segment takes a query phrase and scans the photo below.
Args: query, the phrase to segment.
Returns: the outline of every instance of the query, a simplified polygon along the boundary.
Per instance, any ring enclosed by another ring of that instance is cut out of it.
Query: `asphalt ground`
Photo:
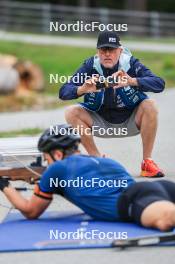
[[[23,264],[23,263],[27,264],[40,263],[44,264],[49,263],[74,264],[89,263],[94,264],[98,263],[103,264],[109,263],[136,264],[142,264],[152,263],[156,264],[169,263],[173,263],[175,255],[175,251],[173,247],[145,247],[143,248],[132,248],[128,250],[121,251],[114,249],[109,249],[77,250],[55,251],[36,252],[4,253],[0,254],[0,263],[5,264],[14,263]],[[175,128],[175,109],[174,105],[175,89],[168,89],[164,93],[150,96],[156,98],[159,108],[159,127],[153,155],[154,160],[163,168],[166,174],[166,178],[175,182],[175,138],[174,134]],[[121,162],[136,179],[137,180],[142,180],[139,176],[140,168],[140,164],[142,157],[142,153],[141,140],[139,136],[121,139],[95,139],[102,152],[111,157]],[[59,197],[55,197],[53,203],[48,210],[58,210],[63,211],[72,210],[78,211],[78,209],[70,203]],[[2,220],[8,211],[8,209],[0,206],[0,217]],[[0,203],[2,204],[9,205],[8,204],[2,193],[0,195]],[[60,115],[53,117],[58,120],[63,120],[63,111],[60,109]],[[40,122],[44,116],[40,115]],[[30,192],[24,195],[30,196]],[[149,179],[144,179],[145,181],[149,181]],[[8,123],[8,119],[6,119],[6,123]],[[18,239],[13,237],[10,239]],[[48,118],[48,123],[50,122]]]

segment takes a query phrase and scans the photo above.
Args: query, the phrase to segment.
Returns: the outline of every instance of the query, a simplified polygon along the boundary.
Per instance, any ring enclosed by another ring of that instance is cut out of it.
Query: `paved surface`
[[[42,128],[46,128],[51,125],[59,123],[63,123],[65,122],[64,117],[64,108],[58,109],[42,111],[29,111],[23,112],[5,113],[1,113],[0,116],[0,122],[1,126],[0,127],[0,131],[4,131],[17,130],[28,128],[37,128],[35,127]]]
[[[168,248],[150,247],[148,248],[135,248],[124,251],[119,251],[114,249],[88,250],[46,251],[46,252],[16,253],[0,254],[0,264],[7,264],[13,263],[24,264],[22,263],[29,264],[35,263],[42,264],[54,263],[69,264],[75,264],[88,263],[94,264],[98,263],[103,264],[113,263],[132,264],[143,264],[152,263],[156,264],[173,263],[175,256],[175,252],[174,248]],[[159,128],[154,153],[155,160],[161,164],[165,171],[168,179],[175,181],[175,141],[174,137],[175,125],[175,109],[174,105],[175,91],[173,88],[161,94],[154,95],[159,105],[160,111]],[[141,179],[138,177],[141,158],[141,144],[140,137],[139,136],[127,139],[116,139],[104,140],[98,139],[97,142],[103,152],[124,164],[133,175],[139,180]],[[9,114],[2,114],[0,117],[1,128],[8,127],[8,123],[10,120],[10,128],[13,129],[19,128],[19,124],[32,125],[37,122],[44,127],[52,123],[62,122],[64,120],[63,115],[63,109],[51,111],[34,113],[27,113],[27,117],[24,113],[19,114],[15,113]],[[77,210],[77,208],[61,198],[55,197],[53,204],[49,209],[52,210],[59,210],[63,211],[68,209]],[[4,217],[8,210],[6,208],[0,207],[0,215],[1,219]],[[2,194],[0,196],[0,203],[8,205]],[[28,116],[32,117],[32,120],[27,120]]]
[[[96,39],[90,38],[77,38],[56,36],[40,35],[29,34],[11,33],[0,31],[0,40],[12,41],[16,41],[24,43],[29,43],[41,45],[57,45],[82,47],[87,48],[87,47],[92,48],[96,47]],[[164,52],[175,53],[175,44],[159,43],[147,42],[141,41],[140,43],[135,41],[123,41],[122,43],[132,50],[146,51],[159,52]]]

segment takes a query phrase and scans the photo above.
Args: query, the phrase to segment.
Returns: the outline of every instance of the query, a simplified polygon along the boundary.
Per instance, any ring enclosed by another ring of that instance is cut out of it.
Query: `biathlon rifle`
[[[37,158],[36,162],[31,163],[29,166],[25,166],[15,167],[14,168],[10,167],[0,167],[0,177],[3,177],[9,179],[7,180],[15,181],[20,180],[25,181],[31,184],[33,184],[39,181],[41,177],[41,175],[47,167],[42,166],[41,159],[41,157],[37,157]]]

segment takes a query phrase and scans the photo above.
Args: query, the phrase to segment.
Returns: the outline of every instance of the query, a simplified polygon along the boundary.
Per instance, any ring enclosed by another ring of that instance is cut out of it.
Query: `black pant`
[[[175,183],[173,182],[162,180],[158,180],[160,181],[148,182],[138,182],[133,184],[126,189],[122,194],[118,202],[118,207],[120,215],[122,221],[132,221],[136,222],[140,224],[141,216],[142,213],[145,208],[152,203],[158,201],[169,201],[175,203]]]

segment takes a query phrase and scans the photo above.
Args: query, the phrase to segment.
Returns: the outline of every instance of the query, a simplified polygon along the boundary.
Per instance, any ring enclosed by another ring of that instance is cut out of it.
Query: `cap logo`
[[[109,42],[116,42],[116,38],[109,38]]]

